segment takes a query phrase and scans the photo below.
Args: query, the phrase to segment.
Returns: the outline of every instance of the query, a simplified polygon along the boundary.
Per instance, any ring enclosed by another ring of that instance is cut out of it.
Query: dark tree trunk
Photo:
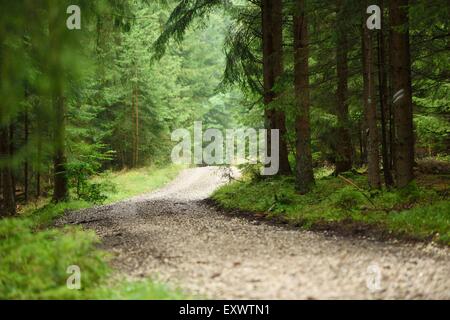
[[[49,24],[49,38],[51,50],[49,64],[49,70],[52,81],[53,124],[52,128],[53,132],[53,168],[54,186],[53,201],[58,202],[66,200],[68,196],[68,181],[66,169],[65,144],[65,106],[61,75],[61,56],[63,36],[60,31],[64,26],[59,25],[61,17],[54,17]]]
[[[132,108],[131,112],[132,118],[132,122],[135,126],[132,126],[132,134],[133,138],[132,139],[131,158],[131,168],[136,167],[136,159],[135,159],[137,144],[136,126],[137,120],[136,122],[137,117],[135,103],[135,90],[133,86],[131,96],[132,100],[132,104],[131,108]]]
[[[392,53],[390,49],[390,42],[388,41],[386,42],[388,49],[388,55],[389,59],[388,66],[387,70],[388,70],[388,102],[389,136],[389,141],[390,163],[389,162],[391,173],[393,173],[395,168],[395,118],[393,108],[393,95],[392,78],[393,80],[392,72],[392,68],[390,65],[390,61],[392,61]]]
[[[393,100],[393,105],[395,121],[395,169],[396,183],[398,187],[406,187],[414,178],[413,172],[414,156],[413,117],[412,102],[411,65],[408,20],[408,0],[391,0],[389,3],[390,13],[391,41],[391,57]]]
[[[38,120],[39,131],[37,139],[37,164],[35,168],[36,176],[36,196],[37,200],[40,197],[41,193],[41,170],[42,154],[42,140],[43,130],[39,130],[42,128],[41,124],[42,122],[38,115]]]
[[[15,195],[14,196],[15,191],[12,176],[12,172],[8,164],[5,164],[1,170],[2,188],[3,203],[3,207],[1,211],[1,216],[12,216],[16,214]],[[10,145],[9,128],[5,126],[0,128],[0,159],[5,160],[10,159]]]
[[[60,93],[53,98],[54,113],[55,121],[53,130],[54,146],[54,155],[53,159],[54,169],[54,188],[53,201],[58,202],[66,200],[68,196],[68,182],[66,170],[65,143],[65,123],[64,99]]]
[[[139,105],[138,90],[136,87],[135,92],[135,112],[136,116],[135,123],[136,145],[135,154],[135,166],[138,166],[139,162],[139,121]]]
[[[24,163],[24,199],[26,203],[28,201],[29,193],[29,168],[28,159],[26,159]],[[24,137],[25,145],[29,144],[28,143],[29,137],[29,123],[28,110],[25,106],[24,117]]]
[[[347,30],[345,22],[346,16],[342,0],[337,0],[337,50],[336,54],[337,72],[338,83],[336,95],[337,102],[336,111],[338,126],[336,134],[336,168],[335,173],[336,175],[349,170],[352,168],[352,145],[349,124],[348,95],[348,79],[349,75],[348,68],[348,43]]]
[[[9,153],[11,159],[15,153],[14,137],[15,135],[15,124],[12,122],[9,127]],[[16,180],[16,175],[13,169],[10,169],[11,173],[12,186],[14,199],[15,199],[15,203],[17,201],[16,194],[17,187]]]
[[[363,28],[363,39],[362,43],[363,53],[363,69],[364,91],[364,104],[365,116],[368,132],[368,141],[367,145],[368,151],[368,180],[370,188],[375,189],[381,189],[379,154],[379,138],[377,122],[377,108],[375,90],[375,76],[373,58],[373,41],[371,33],[367,28],[364,21]]]
[[[363,118],[363,119],[360,120],[359,125],[359,145],[360,159],[359,165],[362,166],[366,163],[366,157],[367,159],[366,152],[366,127],[365,114]]]
[[[389,108],[388,95],[389,97],[387,82],[386,55],[386,46],[384,30],[385,25],[384,22],[383,0],[381,0],[380,4],[382,15],[381,17],[382,21],[382,27],[378,34],[378,63],[379,85],[380,112],[381,116],[381,133],[383,168],[384,179],[387,186],[393,186],[393,179],[391,169],[391,161],[389,151],[388,137],[389,133],[388,126],[390,124],[389,113]]]
[[[283,73],[283,59],[282,26],[283,15],[282,14],[282,0],[263,0],[262,5],[263,52],[264,103],[265,105],[265,120],[267,129],[277,129],[280,131],[279,152],[279,162],[280,160],[279,174],[286,175],[291,173],[290,165],[288,159],[288,151],[286,139],[287,131],[285,121],[285,115],[283,111],[273,108],[272,103],[277,99],[279,95],[274,89],[276,83]],[[270,150],[270,146],[272,142],[268,138],[268,150]]]
[[[41,176],[40,172],[37,172],[36,175],[36,197],[39,198],[41,194]]]
[[[296,133],[297,137],[296,150],[296,158],[297,166],[296,170],[297,182],[297,189],[301,194],[305,194],[309,192],[314,184],[314,176],[312,162],[311,142],[310,121],[309,63],[308,24],[305,9],[305,0],[297,0],[296,5],[294,19],[294,38],[295,86],[296,108],[297,113],[296,120]]]

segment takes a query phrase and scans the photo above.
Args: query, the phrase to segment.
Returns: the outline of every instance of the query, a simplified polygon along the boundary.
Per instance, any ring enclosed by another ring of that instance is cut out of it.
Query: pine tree
[[[285,112],[276,105],[279,94],[275,88],[276,85],[283,73],[283,28],[282,23],[283,19],[282,4],[282,0],[263,0],[262,5],[262,34],[263,52],[264,96],[266,124],[268,129],[276,129],[280,131],[279,150],[279,174],[283,175],[287,175],[291,173],[288,157],[288,152],[286,139],[287,135]],[[271,141],[268,145],[268,150],[270,150]]]
[[[348,66],[348,52],[349,50],[348,35],[347,35],[349,28],[346,23],[347,15],[347,3],[343,0],[337,0],[336,7],[336,27],[337,36],[336,51],[337,77],[336,105],[337,125],[337,130],[336,134],[337,140],[336,153],[336,164],[335,175],[350,170],[352,167],[352,158],[353,152],[349,124],[349,108],[348,101],[349,97],[348,86],[349,73]]]
[[[51,95],[53,110],[52,133],[54,153],[53,156],[54,184],[53,200],[56,202],[67,200],[68,195],[67,162],[65,150],[65,115],[66,111],[63,84],[60,75],[63,71],[61,63],[62,43],[64,41],[63,30],[65,26],[61,17],[61,13],[56,7],[50,6],[49,11],[49,46],[50,50],[49,73],[52,81],[51,90]]]
[[[364,109],[366,120],[368,136],[367,144],[368,152],[368,178],[369,186],[373,189],[380,189],[381,187],[379,155],[379,135],[377,121],[377,101],[375,93],[376,89],[375,76],[375,65],[373,60],[374,56],[372,32],[366,27],[366,24],[364,20],[363,27],[363,39],[362,43],[363,51],[363,71],[364,93]]]
[[[296,117],[296,133],[297,137],[296,150],[296,156],[297,166],[296,170],[297,180],[297,188],[300,193],[304,194],[309,192],[314,183],[314,176],[312,162],[311,143],[310,120],[309,65],[309,52],[307,15],[305,5],[305,0],[296,0],[294,16],[294,69],[296,105],[297,116]]]
[[[395,114],[395,167],[396,185],[401,188],[406,186],[413,180],[414,150],[413,117],[412,95],[411,74],[411,62],[408,17],[408,0],[390,0],[389,7],[391,34],[390,37],[391,76],[393,95],[393,106]]]

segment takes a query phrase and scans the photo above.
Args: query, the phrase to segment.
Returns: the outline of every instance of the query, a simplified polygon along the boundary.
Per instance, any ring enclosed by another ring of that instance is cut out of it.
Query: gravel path
[[[151,277],[181,287],[191,293],[211,298],[228,299],[395,299],[450,299],[450,249],[434,247],[430,244],[403,244],[362,239],[341,238],[318,233],[294,230],[227,215],[203,202],[224,180],[220,171],[214,168],[205,167],[184,170],[173,182],[156,192],[111,205],[71,213],[63,219],[62,223],[79,224],[95,230],[102,239],[104,248],[116,254],[113,265],[132,278]]]

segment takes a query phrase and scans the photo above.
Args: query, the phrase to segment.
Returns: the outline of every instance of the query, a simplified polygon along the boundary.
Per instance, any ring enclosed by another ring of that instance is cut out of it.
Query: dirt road
[[[181,287],[189,292],[211,298],[232,299],[330,299],[367,298],[372,299],[437,298],[450,299],[450,250],[427,244],[407,244],[389,243],[360,239],[343,238],[305,231],[293,230],[236,217],[230,217],[203,202],[224,181],[221,172],[213,167],[186,169],[170,184],[158,191],[115,204],[73,213],[64,218],[64,223],[79,224],[95,230],[101,238],[105,249],[116,254],[113,265],[122,272],[133,278],[150,277]]]

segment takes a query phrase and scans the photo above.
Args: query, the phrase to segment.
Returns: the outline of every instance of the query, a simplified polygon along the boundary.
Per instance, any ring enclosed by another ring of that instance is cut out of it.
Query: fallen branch
[[[365,192],[363,189],[362,189],[352,181],[350,179],[346,178],[341,175],[338,175],[338,177],[358,190],[372,205],[376,210],[377,208],[375,204]]]

